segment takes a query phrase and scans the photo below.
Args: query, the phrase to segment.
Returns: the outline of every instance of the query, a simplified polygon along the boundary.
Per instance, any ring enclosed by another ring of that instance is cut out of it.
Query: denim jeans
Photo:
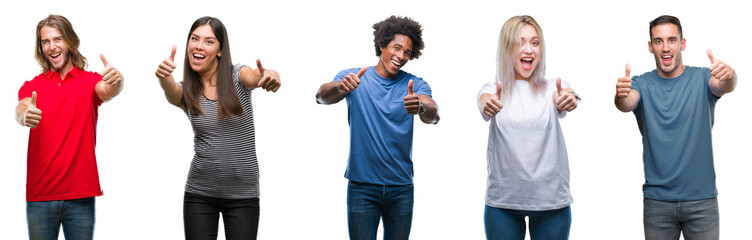
[[[27,201],[26,209],[27,213],[27,221],[30,240],[57,240],[60,229],[60,225],[62,225],[65,239],[70,240],[79,240],[92,239],[94,230],[95,218],[95,202],[94,197],[77,199],[53,201]]]
[[[541,211],[533,211],[519,210],[496,208],[486,205],[484,215],[486,238],[489,240],[524,240],[526,232],[526,226],[525,217],[529,218],[530,233],[531,240],[535,240],[539,239],[546,240],[562,239],[564,240],[568,239],[571,223],[571,210],[569,206],[560,209]]]
[[[646,240],[678,240],[681,232],[684,236],[684,240],[708,240],[719,239],[719,215],[717,198],[694,201],[680,202],[669,202],[644,198],[644,228]]]
[[[350,239],[357,240],[375,240],[377,236],[377,232],[380,218],[383,222],[384,236],[384,240],[400,240],[409,238],[412,220],[414,199],[414,188],[412,184],[406,185],[377,185],[350,181],[348,185],[347,197],[348,217],[348,224]]]
[[[218,235],[218,224],[220,212],[222,214],[226,240],[256,239],[258,230],[259,216],[260,211],[259,202],[259,198],[241,199],[225,199],[202,196],[186,192],[184,196],[184,220],[185,236],[187,240],[200,239],[202,240],[207,239],[216,240]]]

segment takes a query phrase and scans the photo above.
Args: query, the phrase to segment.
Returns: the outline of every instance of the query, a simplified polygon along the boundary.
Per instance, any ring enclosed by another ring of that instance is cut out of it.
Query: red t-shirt
[[[19,100],[30,97],[35,90],[37,94],[37,108],[42,111],[42,118],[36,128],[30,129],[27,158],[27,201],[41,201],[64,200],[98,196],[103,194],[100,186],[95,154],[96,134],[96,128],[98,113],[98,108],[102,103],[95,91],[96,84],[102,79],[101,75],[74,67],[63,82],[59,73],[50,71],[40,74],[30,81],[26,81],[19,91]]]

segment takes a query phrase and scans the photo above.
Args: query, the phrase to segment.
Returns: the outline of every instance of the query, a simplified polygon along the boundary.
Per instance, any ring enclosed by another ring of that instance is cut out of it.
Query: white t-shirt
[[[572,203],[569,185],[570,176],[566,146],[559,123],[559,118],[563,118],[567,112],[558,113],[553,101],[553,93],[557,90],[555,80],[548,80],[539,86],[538,92],[533,92],[529,82],[517,79],[511,96],[502,102],[504,108],[493,118],[484,115],[480,106],[481,113],[486,121],[491,120],[487,151],[488,173],[485,203],[490,207],[521,210],[540,211],[558,209],[568,206]],[[483,93],[496,94],[496,83],[492,82],[483,86],[479,92],[478,100]],[[567,83],[562,82],[562,88],[570,87]]]

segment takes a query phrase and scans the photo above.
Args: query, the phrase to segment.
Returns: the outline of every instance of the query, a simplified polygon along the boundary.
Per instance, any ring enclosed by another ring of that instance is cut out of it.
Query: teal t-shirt
[[[413,80],[413,91],[419,95],[426,95],[431,96],[431,90],[428,84],[423,79],[401,70],[394,78],[384,78],[377,74],[374,67],[369,67],[361,78],[361,82],[356,89],[346,95],[348,110],[348,120],[350,127],[350,152],[345,177],[353,181],[383,185],[405,185],[413,183],[413,166],[411,158],[414,115],[408,114],[404,107],[404,98],[407,94],[409,80]],[[350,73],[356,74],[361,68],[350,68],[337,73],[333,81],[340,81]]]
[[[633,78],[632,87],[640,93],[640,100],[634,112],[642,136],[645,179],[643,190],[645,198],[667,201],[691,201],[712,198],[717,196],[713,158],[711,130],[714,122],[714,107],[719,98],[711,93],[708,82],[711,77],[709,69],[687,66],[683,74],[676,78],[670,79],[661,78],[655,70]]]

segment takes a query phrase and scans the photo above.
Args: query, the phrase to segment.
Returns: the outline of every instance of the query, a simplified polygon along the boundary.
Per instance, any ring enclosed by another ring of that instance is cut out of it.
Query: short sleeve
[[[241,64],[237,64],[233,66],[232,77],[235,85],[237,86],[241,86],[246,92],[249,92],[254,89],[252,88],[247,88],[243,85],[242,84],[240,78],[240,73],[243,67],[247,67],[251,68],[249,66]]]
[[[19,90],[18,95],[18,99],[19,101],[25,98],[27,98],[31,97],[32,93],[34,90],[34,89],[31,84],[30,81],[25,81],[21,88]]]
[[[416,78],[412,80],[414,80],[413,84],[414,84],[413,90],[416,94],[421,95],[427,95],[432,98],[432,93],[431,89],[429,85],[426,81],[421,78]]]
[[[351,69],[346,69],[341,71],[335,75],[334,79],[331,81],[342,81],[342,79],[350,73],[356,73],[360,70],[357,68],[349,68]]]
[[[92,92],[93,96],[94,102],[97,106],[101,106],[101,104],[105,102],[101,99],[97,93],[96,87],[99,82],[103,80],[103,76],[98,73],[94,72],[89,72],[92,74],[88,74],[87,79],[89,83],[88,83]]]

